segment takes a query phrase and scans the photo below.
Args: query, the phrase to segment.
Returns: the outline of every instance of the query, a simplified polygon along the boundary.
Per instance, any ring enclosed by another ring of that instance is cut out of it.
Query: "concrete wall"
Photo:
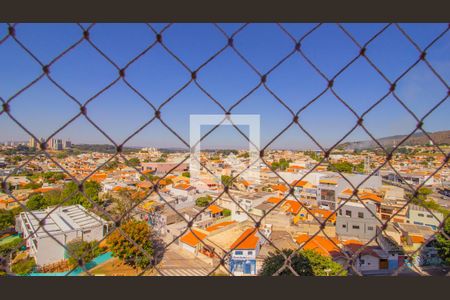
[[[365,207],[358,203],[346,203],[339,211],[336,220],[336,232],[338,236],[349,237],[355,237],[360,239],[367,240],[373,238],[376,234],[376,228],[379,223],[377,220]],[[367,205],[374,214],[376,210],[374,205],[368,204]],[[358,213],[363,213],[363,218],[358,217]],[[351,216],[347,216],[346,213],[347,211],[351,212]]]
[[[362,255],[359,260],[359,268],[357,268],[361,271],[369,271],[378,270],[379,268],[379,258],[376,257],[371,255]],[[364,263],[361,264],[362,260]]]
[[[409,223],[413,224],[424,225],[431,227],[434,229],[439,226],[443,219],[443,214],[442,214],[438,212],[433,212],[435,216],[439,218],[441,220],[439,221],[432,215],[427,211],[423,211],[410,209],[408,211],[408,219]]]

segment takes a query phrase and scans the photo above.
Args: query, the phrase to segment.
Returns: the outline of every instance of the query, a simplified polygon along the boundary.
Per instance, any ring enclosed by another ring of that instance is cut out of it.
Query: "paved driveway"
[[[166,276],[205,276],[214,269],[211,265],[196,257],[192,254],[187,251],[182,249],[175,245],[171,245],[166,251],[162,260],[158,267],[162,274]]]

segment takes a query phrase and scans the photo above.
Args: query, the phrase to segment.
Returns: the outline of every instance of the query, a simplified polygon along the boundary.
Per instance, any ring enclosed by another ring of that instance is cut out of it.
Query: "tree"
[[[135,158],[132,158],[128,160],[129,166],[131,166],[136,167],[140,165],[140,160],[138,158],[134,157]]]
[[[2,209],[0,209],[0,230],[4,230],[14,226],[14,216],[12,212],[8,210]]]
[[[11,266],[11,271],[16,274],[20,275],[24,275],[28,274],[32,272],[36,265],[34,258],[30,258],[32,257],[24,259],[18,261]]]
[[[26,203],[26,207],[30,210],[38,210],[48,206],[46,203],[44,196],[41,194],[35,194],[31,195]]]
[[[352,173],[353,171],[354,165],[348,162],[339,162],[341,163],[330,164],[327,169],[329,171],[336,171],[336,170],[343,173]]]
[[[354,166],[356,172],[359,173],[363,173],[365,171],[364,162],[360,162],[359,164],[355,165]]]
[[[222,214],[222,215],[226,217],[226,216],[230,216],[231,215],[231,211],[228,209],[223,209]]]
[[[181,175],[184,177],[190,178],[190,172],[183,172]]]
[[[348,273],[343,269],[341,265],[333,261],[330,257],[323,256],[316,252],[311,250],[302,250],[292,255],[291,264],[292,268],[301,276],[336,276],[338,275],[344,276]],[[278,252],[270,254],[264,261],[260,274],[263,276],[270,276],[276,273],[284,264],[285,260],[282,253]],[[289,276],[290,275],[294,275],[289,268],[285,268],[279,275]],[[293,250],[283,249],[282,252],[287,257],[293,253]]]
[[[121,191],[114,195],[112,198],[113,203],[115,204],[113,212],[113,215],[119,217],[123,217],[125,221],[131,218],[131,216],[128,212],[142,200],[138,193],[134,194],[131,194],[130,191],[126,190],[121,190]]]
[[[286,161],[288,160],[281,158],[278,162],[276,161],[272,162],[271,167],[275,170],[284,170],[288,168],[291,161],[291,160]]]
[[[308,156],[314,160],[316,161],[320,161],[321,160],[321,156],[319,156],[316,152],[312,151],[305,151],[304,154]]]
[[[45,172],[47,173],[43,173],[42,176],[45,182],[52,183],[53,183],[60,180],[64,179],[64,175],[63,173],[49,172]]]
[[[248,152],[244,152],[244,153],[238,155],[239,158],[249,158],[249,156],[250,156]]]
[[[19,250],[17,248],[23,241],[23,239],[19,237],[7,243],[3,244],[0,245],[0,257],[5,257],[15,250]]]
[[[208,195],[206,196],[200,197],[196,199],[196,205],[200,207],[204,207],[208,206],[208,204],[212,201],[212,197]]]
[[[231,176],[223,175],[221,177],[221,181],[225,186],[229,186],[232,182],[232,178]]]
[[[105,164],[104,169],[110,171],[108,170],[113,170],[117,168],[119,166],[119,162],[116,160],[118,159],[111,161]]]
[[[89,262],[97,256],[101,254],[105,250],[97,246],[98,241],[93,241],[87,242],[80,239],[77,239],[67,243],[68,254],[70,255],[69,260],[68,258],[70,264],[74,265],[78,265],[78,258],[82,258],[85,264]]]
[[[448,240],[443,234],[440,234],[436,235],[436,241],[435,246],[439,256],[446,265],[450,265],[450,240]],[[449,235],[450,237],[450,218],[447,218],[444,227],[444,231],[448,237]]]
[[[144,268],[148,266],[150,262],[150,258],[125,237],[117,229],[106,239],[113,256],[117,257],[123,260],[125,263],[134,267]],[[148,224],[143,221],[131,220],[121,225],[121,228],[128,236],[131,239],[144,250],[145,250],[148,255],[152,256],[154,252],[153,245],[151,238],[151,230]]]
[[[42,183],[39,183],[31,182],[23,186],[24,189],[37,189],[41,187],[42,187]]]
[[[62,202],[62,200],[65,200],[62,197],[62,191],[60,190],[52,190],[43,194],[43,196],[45,200],[46,207],[56,205]]]
[[[63,204],[66,205],[72,205],[79,204],[87,208],[91,208],[93,205],[82,193],[78,191],[78,186],[73,182],[68,182],[65,186],[62,192],[60,201],[62,201],[69,197],[69,200]],[[93,181],[88,181],[84,183],[84,192],[90,199],[96,203],[100,203],[101,201],[98,195],[101,189],[100,183]]]

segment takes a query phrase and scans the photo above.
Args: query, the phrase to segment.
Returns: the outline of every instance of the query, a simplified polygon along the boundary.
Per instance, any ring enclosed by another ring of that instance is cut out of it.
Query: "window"
[[[248,251],[247,253],[248,255],[252,255],[253,253],[253,251]]]
[[[235,251],[235,255],[242,255],[243,253],[243,251]]]
[[[364,218],[364,213],[362,212],[358,212],[358,218]]]
[[[373,231],[374,228],[372,226],[368,226],[367,228],[369,231]]]
[[[359,225],[353,225],[352,228],[355,229],[360,229]]]
[[[347,216],[352,217],[352,212],[348,210],[345,211],[346,215]]]
[[[433,218],[433,216],[428,214],[427,217],[429,218]]]
[[[346,224],[342,224],[342,227],[345,228],[346,228]]]
[[[342,209],[339,209],[339,215],[342,215]]]
[[[420,217],[424,217],[424,214],[420,213],[417,215]]]
[[[333,190],[322,189],[320,193],[321,199],[327,201],[335,201],[335,191]]]
[[[83,231],[83,234],[87,234],[91,232],[91,230],[87,230]]]

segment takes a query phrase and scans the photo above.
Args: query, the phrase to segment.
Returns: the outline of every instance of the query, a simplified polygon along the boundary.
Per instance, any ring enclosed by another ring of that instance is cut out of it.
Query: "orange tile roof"
[[[327,218],[331,215],[330,220],[335,218],[336,217],[336,213],[328,210],[317,208],[312,208],[314,209],[310,209],[311,213],[315,215],[315,216],[319,215],[324,218],[326,219]]]
[[[308,182],[309,181],[305,181],[301,180],[297,182],[297,180],[294,180],[291,184],[292,186],[301,187],[305,186]]]
[[[206,228],[206,231],[211,232],[225,227],[232,224],[236,223],[236,221],[227,221],[219,223],[213,225]]]
[[[337,181],[333,180],[329,180],[323,179],[325,180],[320,180],[319,182],[324,184],[328,184],[335,185],[337,184]]]
[[[301,166],[293,165],[294,166],[289,166],[289,168],[296,169],[305,169],[305,168]]]
[[[284,204],[282,204],[282,207],[287,211],[294,214],[300,213],[299,212],[301,208],[301,204],[298,202],[294,200],[286,200]]]
[[[257,232],[255,228],[248,228],[230,247],[230,249],[238,250],[243,249],[255,249],[259,241],[259,237],[256,236],[256,232]]]
[[[206,234],[196,230],[192,229],[192,231],[190,231],[182,237],[181,237],[180,241],[190,246],[195,247],[207,236]],[[193,233],[194,231],[195,235]]]
[[[214,204],[212,204],[207,208],[212,214],[216,214],[219,213],[223,211],[223,208],[220,207]]]
[[[343,245],[350,245],[355,244],[353,245],[358,245],[362,246],[364,244],[361,241],[353,239],[349,240],[347,240],[343,242]]]
[[[183,190],[186,190],[191,187],[189,184],[181,183],[173,187],[175,188]]]
[[[373,193],[368,192],[364,192],[360,194],[359,197],[362,200],[371,200],[376,202],[380,202],[383,200],[380,197]]]
[[[59,188],[55,187],[43,187],[35,189],[34,188],[33,192],[38,193],[43,193],[48,192],[53,190],[57,190]]]
[[[139,182],[137,185],[138,187],[143,188],[150,188],[154,185],[149,181],[141,181],[143,182]]]
[[[274,190],[277,190],[283,192],[289,191],[288,190],[288,189],[285,185],[281,184],[277,184],[270,187]]]
[[[415,243],[420,243],[420,244],[424,243],[425,240],[423,236],[417,235],[409,235],[409,238],[410,236],[412,242]]]
[[[333,243],[338,243],[338,240],[334,238],[331,242],[327,237],[324,237],[316,235],[310,240],[311,236],[307,234],[302,234],[297,237],[295,241],[299,244],[307,243],[303,245],[303,250],[312,250],[317,252],[325,256],[335,256],[341,253],[340,249]]]
[[[100,182],[106,179],[107,178],[107,174],[103,173],[96,173],[98,174],[93,174],[90,178],[90,180],[98,182]]]
[[[353,190],[349,188],[346,189],[341,192],[342,194],[351,195],[353,194]]]
[[[345,242],[344,241],[345,248],[347,248],[350,252],[355,253],[364,245],[363,243],[357,240],[349,240]],[[359,253],[362,255],[371,255],[377,257],[379,257],[379,255],[374,251],[372,246],[367,246]]]
[[[247,182],[249,181],[243,180],[242,183],[245,187],[247,187],[252,183]]]
[[[0,199],[0,203],[4,203],[6,204],[16,202],[13,198],[8,198],[6,199]]]
[[[277,204],[283,199],[279,197],[271,197],[267,199],[266,202],[273,203],[273,204]]]

